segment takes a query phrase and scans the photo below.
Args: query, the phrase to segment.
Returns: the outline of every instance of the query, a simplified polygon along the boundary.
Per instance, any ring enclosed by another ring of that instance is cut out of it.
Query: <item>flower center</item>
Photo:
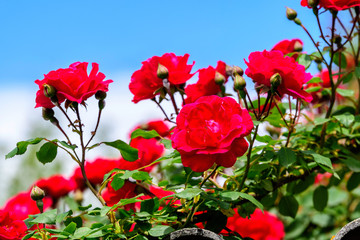
[[[211,132],[216,133],[218,133],[220,131],[220,127],[219,123],[211,119],[212,120],[205,120],[206,125],[206,129],[207,127]]]

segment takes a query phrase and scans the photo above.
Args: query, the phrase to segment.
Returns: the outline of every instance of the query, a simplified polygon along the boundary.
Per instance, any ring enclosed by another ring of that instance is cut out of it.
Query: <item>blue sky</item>
[[[6,87],[28,86],[36,91],[36,85],[32,83],[53,69],[64,68],[76,61],[98,62],[101,70],[109,79],[121,74],[129,75],[141,66],[141,62],[155,55],[161,55],[167,52],[173,52],[178,55],[189,53],[191,61],[195,61],[195,69],[203,68],[209,65],[216,65],[217,60],[222,60],[231,65],[238,65],[245,67],[243,59],[248,57],[251,52],[270,48],[279,41],[284,39],[301,38],[304,42],[306,52],[312,52],[314,47],[302,29],[285,18],[285,5],[294,8],[306,26],[318,36],[311,10],[300,6],[300,0],[260,0],[256,1],[240,0],[221,1],[217,0],[147,1],[117,1],[113,0],[103,1],[56,1],[40,0],[34,1],[21,0],[17,1],[0,1],[0,12],[1,35],[0,42],[0,86]],[[129,80],[112,79],[127,86]]]

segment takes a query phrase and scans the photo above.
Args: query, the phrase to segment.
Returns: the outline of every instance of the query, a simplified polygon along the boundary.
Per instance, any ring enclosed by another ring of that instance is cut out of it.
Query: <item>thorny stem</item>
[[[77,128],[71,120],[66,112],[61,106],[61,105],[57,103],[56,105],[61,111],[65,116],[69,122],[72,127],[76,130],[77,130]]]
[[[162,107],[158,101],[157,102],[155,98],[151,99],[156,103],[163,113],[167,121],[171,122],[172,123],[176,123],[170,119],[163,108]]]
[[[200,184],[200,188],[204,185],[207,180],[216,172],[219,166],[216,166],[212,172],[205,178],[203,180]]]
[[[327,45],[331,45],[330,44],[326,39],[323,33],[322,28],[320,22],[319,16],[320,15],[316,14],[315,13],[317,21],[321,35],[321,37],[325,42]]]
[[[253,145],[255,141],[257,134],[259,126],[258,124],[255,128],[254,134],[252,140],[251,138],[250,144],[247,155],[247,160],[244,175],[241,182],[239,186],[239,191],[241,191],[242,190],[248,174],[250,167],[251,156]]]
[[[275,99],[274,103],[276,107],[277,108],[279,113],[280,113],[281,117],[283,120],[287,128],[289,129],[289,126],[284,116],[277,103]]]
[[[170,87],[163,86],[165,87],[163,88],[165,88],[167,92],[170,97],[173,107],[177,116],[179,113],[175,99],[173,93],[171,91]],[[167,81],[169,80],[165,79],[164,78],[164,82],[165,80]]]

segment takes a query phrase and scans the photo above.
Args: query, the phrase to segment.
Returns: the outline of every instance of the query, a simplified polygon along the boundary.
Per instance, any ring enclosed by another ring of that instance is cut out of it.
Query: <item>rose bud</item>
[[[318,3],[319,5],[319,0],[309,0],[307,1],[309,6],[309,7],[313,8],[317,7]]]
[[[40,188],[35,185],[34,185],[31,191],[30,195],[32,199],[32,200],[36,201],[41,200],[45,197],[45,192]]]
[[[44,95],[49,98],[50,98],[56,95],[56,89],[52,86],[48,84],[44,84],[43,87],[44,87],[43,92],[44,90]]]
[[[302,25],[302,23],[300,19],[299,18],[295,18],[294,21],[297,25]]]
[[[238,74],[235,74],[234,84],[234,88],[236,91],[240,91],[244,89],[246,86],[246,82],[244,78]]]
[[[297,16],[297,12],[295,10],[288,7],[286,7],[286,15],[289,20],[295,20]]]
[[[281,83],[282,81],[281,75],[278,73],[274,73],[276,74],[272,75],[270,79],[271,87],[271,88],[274,92]]]
[[[158,66],[157,72],[157,76],[162,79],[164,79],[168,77],[169,73],[168,69],[164,66],[159,63]]]
[[[294,51],[297,52],[301,52],[303,49],[303,45],[300,41],[296,41],[294,44]]]
[[[95,95],[95,98],[98,100],[103,100],[107,97],[107,93],[103,91],[97,91]]]
[[[232,67],[228,65],[226,65],[226,69],[225,72],[226,70],[226,75],[231,76],[233,75],[233,71],[234,71],[233,67]]]
[[[52,117],[48,120],[50,120],[50,122],[56,126],[60,123],[59,122],[57,119],[58,118]]]
[[[235,71],[238,75],[243,76],[244,71],[243,70],[243,69],[237,66],[234,66],[233,70],[234,68],[234,73]]]
[[[216,71],[215,73],[215,77],[214,79],[216,84],[221,85],[226,81],[226,80],[225,76],[220,73]]]
[[[44,120],[50,120],[53,116],[54,118],[54,113],[53,109],[49,108],[44,108],[43,106],[42,111],[42,116]]]
[[[341,40],[342,40],[340,35],[335,34],[334,39],[333,37],[333,42],[338,45],[341,44]]]

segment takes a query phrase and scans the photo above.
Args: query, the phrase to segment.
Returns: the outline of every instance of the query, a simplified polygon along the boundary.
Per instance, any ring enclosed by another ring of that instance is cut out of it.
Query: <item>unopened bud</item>
[[[100,91],[100,90],[96,92],[95,97],[97,100],[103,100],[107,97],[107,93],[103,91]]]
[[[317,64],[317,68],[321,73],[322,69],[322,64],[320,63]]]
[[[301,20],[299,18],[295,18],[294,21],[297,25],[301,26],[302,24]]]
[[[216,84],[221,85],[225,82],[226,79],[225,76],[220,73],[216,71],[215,73],[215,77],[214,79]]]
[[[234,66],[234,73],[236,73],[241,76],[243,76],[244,72],[243,69],[237,66]]]
[[[294,51],[297,52],[301,52],[303,49],[303,45],[300,41],[296,41],[294,44]]]
[[[41,214],[42,212],[43,214],[43,207],[44,205],[42,200],[38,200],[37,199],[36,204]]]
[[[157,76],[162,79],[163,79],[167,78],[169,73],[167,68],[159,63],[158,66],[157,72]]]
[[[288,7],[286,7],[286,17],[290,20],[294,20],[297,16],[297,12],[295,10]]]
[[[53,86],[46,84],[44,84],[43,87],[43,92],[46,97],[50,98],[56,95],[56,90]]]
[[[43,119],[47,121],[48,120],[54,116],[54,110],[50,108],[44,108],[43,106],[42,111],[42,115]]]
[[[34,185],[31,191],[30,195],[32,199],[32,200],[37,201],[43,199],[45,196],[45,192],[40,188],[35,185]]]
[[[104,109],[105,105],[106,105],[105,100],[99,100],[98,105],[99,109],[102,109],[100,110]]]
[[[58,118],[52,117],[48,119],[50,120],[50,122],[56,126],[60,123],[59,122],[57,119]]]
[[[246,82],[244,78],[238,74],[235,74],[234,83],[234,88],[236,91],[240,91],[244,89],[246,86]]]
[[[308,0],[307,2],[310,7],[313,8],[317,7],[318,3],[319,5],[319,0]]]
[[[341,42],[342,39],[340,35],[336,34],[333,39],[333,42],[338,45],[342,43]]]
[[[282,80],[281,75],[278,73],[274,73],[276,74],[272,75],[270,79],[271,87],[274,90],[276,90],[279,85],[281,84]]]
[[[226,65],[226,75],[228,76],[232,76],[233,74],[233,67],[232,67],[228,65]]]

